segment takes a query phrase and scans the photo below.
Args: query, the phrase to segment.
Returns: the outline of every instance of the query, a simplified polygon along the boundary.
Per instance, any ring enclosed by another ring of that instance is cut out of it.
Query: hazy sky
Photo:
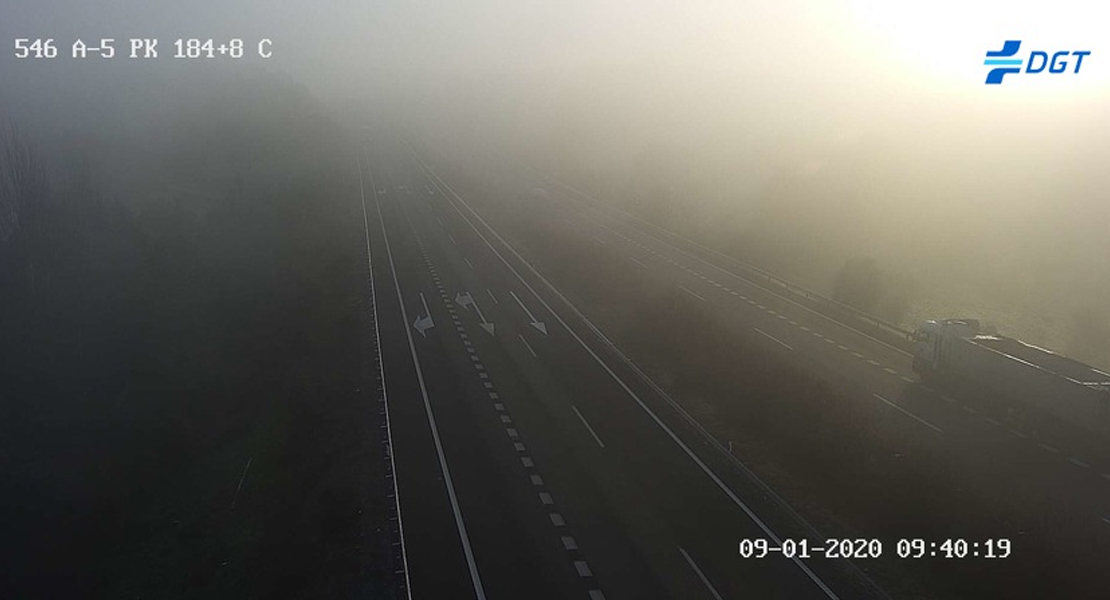
[[[626,164],[645,148],[655,149],[692,174],[690,195],[740,204],[764,191],[773,176],[799,182],[790,192],[800,206],[828,203],[825,190],[835,188],[874,207],[871,236],[861,234],[859,243],[913,257],[920,249],[908,230],[961,231],[967,248],[969,235],[1001,240],[976,257],[1014,257],[1007,248],[1027,246],[1069,256],[1074,268],[1096,268],[1110,251],[1105,229],[1110,209],[1110,2],[949,0],[910,2],[887,0],[662,1],[658,0],[443,0],[191,1],[4,0],[0,7],[0,35],[6,48],[0,60],[0,104],[16,95],[64,111],[104,95],[94,90],[120,80],[124,94],[183,69],[169,57],[174,37],[244,38],[250,48],[262,37],[273,39],[273,59],[253,62],[302,82],[324,101],[371,104],[384,98],[445,113],[448,106],[483,117],[469,120],[480,125],[503,121],[544,143],[577,131],[571,152],[606,168]],[[14,38],[54,37],[65,50],[74,37],[160,37],[163,58],[145,65],[119,58],[97,64],[60,58],[51,63],[12,59]],[[1022,58],[1030,51],[1088,50],[1081,73],[1009,75],[1002,86],[985,86],[984,54],[1009,39],[1023,39]],[[226,59],[186,65],[193,78],[217,71]]]

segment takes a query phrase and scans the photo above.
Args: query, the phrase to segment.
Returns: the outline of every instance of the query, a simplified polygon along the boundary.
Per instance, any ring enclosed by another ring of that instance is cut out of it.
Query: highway
[[[562,300],[418,156],[394,147],[388,153],[367,144],[361,156],[368,239],[380,333],[410,590],[412,598],[710,598],[769,597],[804,598],[869,597],[868,585],[857,572],[836,561],[809,562],[776,556],[744,560],[736,552],[740,540],[800,537],[793,520],[738,472],[653,389],[597,339]]]
[[[555,282],[544,273],[545,251],[534,242],[556,228],[561,241],[625,263],[629,272],[674,288],[694,309],[709,314],[732,335],[758,340],[765,353],[829,383],[878,436],[910,453],[928,455],[986,499],[1017,496],[1037,508],[1000,531],[1102,548],[1110,532],[1107,502],[1110,467],[1097,448],[1076,439],[1050,437],[969,398],[925,387],[915,379],[906,350],[875,334],[831,317],[745,274],[723,260],[630,217],[604,208],[584,193],[494,154],[481,158],[493,182],[479,194],[450,181],[465,179],[437,165],[451,162],[435,148],[416,148],[396,139],[364,144],[360,166],[368,180],[363,199],[381,334],[412,597],[691,598],[851,598],[888,597],[856,560],[740,559],[736,548],[742,539],[807,539],[819,545],[822,536],[701,422],[604,331],[605,311],[574,302],[585,295]],[[995,563],[988,572],[968,562],[947,567],[991,594],[998,579],[1024,584],[1010,573],[1028,563]],[[878,506],[883,498],[860,498],[850,510],[883,512],[898,528],[902,507]],[[911,538],[943,535],[910,527],[897,533]],[[948,490],[922,490],[921,510],[928,509],[927,495]],[[947,536],[973,535],[948,525]]]

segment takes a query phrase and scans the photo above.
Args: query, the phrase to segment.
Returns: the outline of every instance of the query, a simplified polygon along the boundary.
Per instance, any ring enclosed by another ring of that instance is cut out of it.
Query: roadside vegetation
[[[364,588],[368,571],[387,567],[365,535],[381,525],[372,521],[375,486],[381,486],[375,414],[360,356],[365,272],[354,211],[357,193],[349,142],[305,91],[256,74],[226,86],[192,91],[190,103],[167,98],[157,117],[126,132],[86,129],[81,140],[41,141],[13,120],[0,133],[0,482],[1,597],[167,598],[342,597]]]

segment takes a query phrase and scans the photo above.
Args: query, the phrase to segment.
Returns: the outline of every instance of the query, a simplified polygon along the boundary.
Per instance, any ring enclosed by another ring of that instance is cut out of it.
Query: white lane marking
[[[667,435],[738,508],[748,516],[773,543],[781,545],[782,539],[679,437],[616,373],[566,322],[539,294],[463,212],[456,203],[449,200],[450,205],[463,219],[520,282],[556,319],[575,340]],[[714,440],[710,433],[625,355],[585,315],[498,233],[421,159],[415,155],[415,151],[409,146],[410,152],[428,173],[477,219],[525,267],[569,308],[604,344],[615,352],[627,366],[646,382],[673,408],[707,440]],[[839,596],[806,564],[796,556],[789,559],[798,568],[831,600],[839,600]],[[769,493],[777,498],[776,494],[742,463],[733,459],[733,463],[743,469],[747,475],[760,484]],[[779,498],[779,503],[786,503]]]
[[[842,344],[839,344],[837,345],[838,349],[839,349],[843,351],[849,351],[849,348],[846,346]]]
[[[705,301],[705,298],[683,286],[679,285],[678,287],[690,295],[702,301]]]
[[[779,344],[792,352],[793,348],[789,345],[775,337],[765,332],[758,328],[753,328],[753,330]]]
[[[800,328],[802,331],[809,332],[811,331],[808,327],[803,325],[804,326],[800,326]]]
[[[514,439],[519,437],[519,435],[518,431],[514,428],[508,428],[506,431],[510,438],[514,438]]]
[[[880,366],[881,364],[880,362],[872,359],[867,360],[867,362],[873,366]]]
[[[505,411],[505,406],[501,403],[498,402],[493,404],[495,410],[499,412],[501,412]]]
[[[571,407],[574,412],[601,448],[605,448],[604,444],[597,434],[584,417],[574,405],[571,405]]]
[[[915,382],[915,380],[907,376],[902,376],[901,379],[906,383],[907,383],[911,384]]]
[[[854,351],[853,350],[852,354],[855,358],[862,359],[866,358],[861,353]]]
[[[645,264],[636,258],[630,255],[629,260],[635,263],[641,267],[645,269],[649,269],[649,267]]]
[[[431,407],[426,385],[410,328],[406,326],[404,329],[415,369],[429,426],[451,505],[455,522],[461,541],[476,597],[481,600],[486,598],[454,487],[434,416]],[[375,203],[387,256],[404,323],[409,323],[397,274],[380,205],[375,195]],[[372,171],[368,170],[372,189],[377,189],[374,184]],[[366,219],[365,200],[363,196],[364,226],[368,227]],[[360,181],[361,179],[361,161],[359,161]],[[406,583],[406,590],[411,588]]]
[[[892,368],[886,366],[883,370],[889,374],[893,375],[897,375],[897,371]]]
[[[538,495],[542,504],[545,505],[553,505],[554,503],[553,499],[550,493],[544,492],[540,492]]]
[[[543,486],[543,481],[539,475],[533,474],[529,476],[531,483],[535,486]]]
[[[561,536],[561,540],[566,550],[574,550],[578,549],[577,543],[573,537],[569,536]]]
[[[1012,428],[1008,430],[1011,434],[1017,437],[1024,439],[1028,439],[1028,435],[1018,430]]]
[[[599,590],[593,589],[589,591],[589,600],[606,600],[604,594]]]
[[[1053,446],[1045,443],[1040,443],[1038,446],[1047,451],[1055,454],[1059,454],[1059,450]]]
[[[527,456],[521,458],[521,462],[523,466],[527,468],[531,468],[535,466],[531,458]]]
[[[595,241],[599,243],[604,245],[608,245],[608,242],[607,242],[596,236],[592,236]]]
[[[978,410],[968,405],[965,405],[961,407],[964,411],[969,413],[972,414],[978,414]]]
[[[243,486],[247,474],[254,458],[251,455],[247,460],[236,489],[231,505],[231,511],[235,508],[238,496]],[[384,373],[379,373],[380,376],[384,377]],[[389,427],[387,421],[387,433]],[[384,385],[383,387],[383,397],[384,395]],[[392,454],[391,450],[390,454]]]
[[[526,449],[523,443],[518,442],[514,442],[514,449],[519,452],[523,452],[527,450]]]
[[[511,417],[508,415],[501,415],[500,417],[500,421],[504,424],[508,424],[512,422]]]
[[[495,304],[499,304],[499,301],[493,293],[492,291],[487,288],[487,292],[488,294]]]
[[[561,527],[565,526],[565,522],[561,514],[557,513],[550,513],[549,517],[552,523],[556,527]]]
[[[466,264],[467,264],[469,268],[473,269],[474,267],[470,260],[469,259],[464,257],[464,260]]]
[[[378,323],[380,323],[377,307],[376,290],[373,274],[373,264],[367,212],[365,204],[365,197],[360,155],[356,152],[360,187],[361,207],[364,219],[364,232],[366,245],[368,268],[370,272],[370,294],[373,301],[373,315],[378,367],[381,384],[383,412],[385,420],[386,440],[390,450],[389,455],[392,489],[397,517],[399,539],[407,600],[411,600],[411,585],[408,566],[401,505],[397,480],[397,472],[393,449],[393,443],[387,386],[385,377]],[[374,190],[378,189],[375,185]]]
[[[575,569],[579,576],[584,578],[587,577],[591,577],[592,573],[586,561],[576,560],[574,564]]]
[[[1075,457],[1069,457],[1068,460],[1073,464],[1079,467],[1084,468],[1089,467],[1089,464]]]
[[[538,357],[536,353],[527,341],[522,334],[518,334],[518,336],[522,342],[531,354],[534,357]]]
[[[450,240],[453,244],[457,244],[456,240],[455,239],[452,235],[449,234],[449,238]],[[442,221],[441,222],[442,224]]]
[[[1002,423],[995,419],[990,417],[985,417],[985,421],[990,424],[996,426],[1002,426]]]
[[[942,434],[944,433],[942,430],[931,423],[925,420],[913,413],[890,401],[878,394],[873,394],[873,396],[888,405],[935,431]]]
[[[1109,481],[1110,481],[1110,474],[1102,474],[1101,477]]]
[[[712,595],[717,600],[724,600],[720,594],[711,583],[700,568],[695,562],[685,549],[680,547],[679,550],[683,557]]]

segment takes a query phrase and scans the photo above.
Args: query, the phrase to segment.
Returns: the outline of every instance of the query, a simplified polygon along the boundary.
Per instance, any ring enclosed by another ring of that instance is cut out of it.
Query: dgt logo
[[[1023,60],[1019,58],[1013,58],[1018,52],[1022,42],[1018,40],[1007,40],[1001,50],[987,52],[984,65],[996,67],[989,71],[985,84],[1001,84],[1004,76],[1011,73],[1020,73]],[[1048,72],[1055,74],[1064,73],[1068,66],[1067,56],[1074,56],[1076,60],[1073,73],[1078,74],[1080,70],[1083,59],[1092,53],[1089,51],[1064,51],[1053,52],[1050,60],[1048,52],[1036,51],[1030,52],[1028,60],[1025,64],[1025,73],[1034,74],[1043,72],[1048,66]]]

